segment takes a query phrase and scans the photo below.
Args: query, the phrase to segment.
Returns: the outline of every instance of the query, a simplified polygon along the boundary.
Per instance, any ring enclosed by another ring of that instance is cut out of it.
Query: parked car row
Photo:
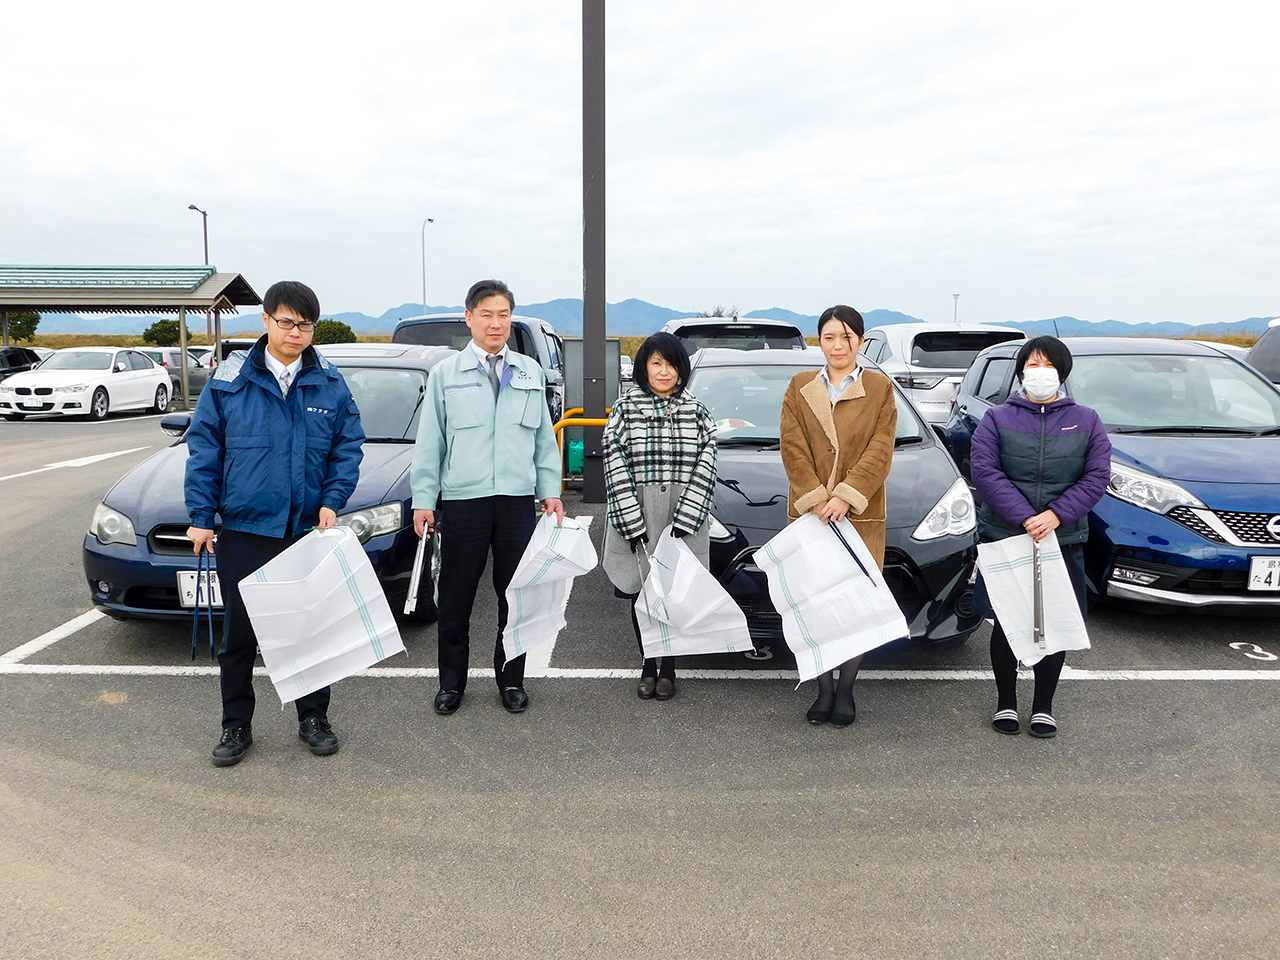
[[[77,347],[57,351],[37,367],[13,375],[0,382],[0,411],[10,420],[21,420],[30,414],[86,416],[101,421],[112,410],[150,409],[161,414],[167,410],[171,393],[170,378],[166,370],[138,350],[112,347]]]

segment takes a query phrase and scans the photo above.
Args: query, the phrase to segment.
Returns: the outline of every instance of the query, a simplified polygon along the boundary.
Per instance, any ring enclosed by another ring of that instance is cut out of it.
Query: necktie
[[[283,396],[287,396],[289,389],[291,377],[289,372],[286,369],[279,378],[279,382],[281,390]]]
[[[492,387],[495,400],[496,401],[499,395],[501,384],[501,380],[497,365],[503,361],[500,355],[490,355],[487,357],[488,367],[488,376]]]

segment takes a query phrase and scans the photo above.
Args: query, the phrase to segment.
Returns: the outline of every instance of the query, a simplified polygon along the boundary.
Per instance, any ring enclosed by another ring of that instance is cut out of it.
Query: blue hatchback
[[[431,367],[454,351],[447,348],[392,344],[341,344],[318,348],[343,373],[359,408],[366,437],[358,484],[337,522],[352,528],[364,546],[394,611],[404,608],[417,541],[412,524],[410,469],[420,407]],[[94,607],[115,618],[165,619],[191,616],[196,559],[185,533],[190,523],[184,504],[183,485],[187,455],[186,443],[180,439],[131,470],[115,484],[98,505],[83,545],[83,565]],[[436,618],[430,587],[421,591],[412,618],[429,622]],[[163,427],[180,436],[190,421],[189,415],[174,414],[162,421]]]
[[[1065,390],[1080,403],[1096,410],[1107,427],[1113,448],[1111,479],[1106,496],[1090,514],[1090,533],[1084,556],[1092,595],[1183,607],[1236,607],[1280,611],[1280,390],[1250,367],[1208,346],[1189,341],[1129,338],[1064,339],[1074,358]],[[951,451],[964,476],[970,477],[970,436],[988,409],[1006,399],[1015,383],[1014,358],[1021,343],[991,346],[977,356],[961,384],[946,431]]]

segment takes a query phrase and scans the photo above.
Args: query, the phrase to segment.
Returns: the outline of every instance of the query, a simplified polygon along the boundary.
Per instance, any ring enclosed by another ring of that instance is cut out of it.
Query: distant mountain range
[[[1030,334],[1054,334],[1060,336],[1169,336],[1241,334],[1259,335],[1266,329],[1271,317],[1253,317],[1238,321],[1195,325],[1176,321],[1131,324],[1115,320],[1095,322],[1066,316],[1046,319],[990,321],[1021,329]],[[608,333],[613,336],[642,336],[657,331],[667,320],[697,316],[696,312],[680,311],[633,298],[607,305],[606,318]],[[78,334],[139,334],[157,317],[137,316],[82,317],[76,314],[51,313],[42,315],[39,332]],[[398,320],[423,314],[462,313],[462,306],[430,306],[424,311],[420,303],[405,303],[375,317],[358,312],[327,314],[361,334],[390,334]],[[574,297],[517,306],[517,314],[544,319],[565,335],[578,336],[582,331],[582,301]],[[814,335],[818,317],[780,308],[753,310],[740,316],[744,318],[771,318],[792,321],[807,335]],[[862,312],[868,327],[922,321],[918,318],[892,310],[876,309]],[[225,333],[255,330],[259,327],[258,314],[250,312],[222,318]],[[188,315],[189,328],[199,333],[205,323],[200,315]]]

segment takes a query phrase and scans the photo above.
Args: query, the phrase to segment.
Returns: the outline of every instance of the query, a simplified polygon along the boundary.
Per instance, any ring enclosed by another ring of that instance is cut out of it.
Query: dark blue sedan
[[[342,371],[359,408],[366,437],[359,481],[337,523],[351,527],[364,545],[393,610],[400,612],[404,607],[417,542],[412,525],[412,498],[409,474],[420,409],[430,369],[453,351],[447,348],[394,344],[341,344],[317,348]],[[83,564],[94,607],[117,619],[190,617],[197,559],[185,534],[190,522],[184,506],[183,486],[187,449],[181,438],[130,471],[113,486],[96,509],[83,548]],[[421,591],[412,619],[434,621],[435,607],[429,586]],[[181,435],[189,422],[189,415],[173,414],[161,423],[168,431]]]
[[[1280,391],[1252,368],[1210,347],[1195,342],[1136,338],[1065,339],[1075,361],[1065,390],[1079,402],[1096,410],[1108,430],[1113,449],[1111,479],[1106,495],[1091,513],[1085,555],[1091,595],[1179,607],[1233,607],[1280,611]],[[946,429],[953,456],[967,478],[970,474],[970,439],[986,411],[1006,398],[1014,385],[1014,358],[1020,343],[993,346],[976,356],[957,393],[954,411]]]

